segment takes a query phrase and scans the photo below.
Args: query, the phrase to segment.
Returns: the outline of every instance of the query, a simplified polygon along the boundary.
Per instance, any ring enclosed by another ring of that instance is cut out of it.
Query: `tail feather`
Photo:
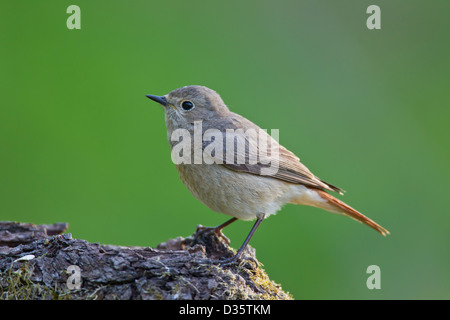
[[[375,222],[364,215],[330,194],[323,190],[315,189],[314,191],[316,191],[322,199],[328,200],[328,203],[335,207],[336,207],[337,211],[354,219],[369,226],[385,236],[390,232]]]

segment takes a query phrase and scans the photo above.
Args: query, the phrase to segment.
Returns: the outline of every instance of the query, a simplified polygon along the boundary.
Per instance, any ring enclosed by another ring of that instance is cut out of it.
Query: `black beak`
[[[164,106],[168,105],[167,104],[167,101],[165,97],[163,96],[147,95],[145,96],[152,100]]]

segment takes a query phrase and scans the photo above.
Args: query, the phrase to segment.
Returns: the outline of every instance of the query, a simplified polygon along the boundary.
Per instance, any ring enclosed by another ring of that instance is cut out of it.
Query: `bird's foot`
[[[199,225],[197,226],[196,235],[194,239],[194,242],[198,240],[198,238],[202,236],[206,233],[213,233],[220,239],[226,243],[226,245],[230,246],[230,240],[223,234],[222,229],[223,228],[213,227],[205,227],[201,225]]]
[[[219,260],[213,261],[213,264],[217,264],[221,267],[223,267],[235,265],[244,266],[246,265],[247,268],[254,268],[259,266],[260,264],[255,258],[251,257],[246,257],[238,256],[238,253],[233,256],[228,258],[223,258]]]

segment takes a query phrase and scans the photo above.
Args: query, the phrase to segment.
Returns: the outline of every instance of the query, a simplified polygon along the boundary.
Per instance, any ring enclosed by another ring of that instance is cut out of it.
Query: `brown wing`
[[[227,161],[226,157],[227,153],[226,142],[223,140],[223,153],[217,160],[226,167],[236,171],[259,175],[268,175],[262,172],[271,166],[278,168],[274,173],[269,175],[274,178],[297,184],[301,184],[323,190],[333,191],[342,194],[343,190],[320,179],[310,172],[308,168],[301,163],[299,158],[280,144],[268,134],[250,121],[238,115],[236,115],[232,124],[228,123],[228,125],[232,125],[238,128],[250,128],[262,133],[268,143],[262,145],[253,139],[249,139],[248,131],[236,130],[232,133],[234,142],[234,157],[233,161]],[[256,159],[256,163],[251,161],[248,159]],[[237,159],[245,159],[245,161],[237,161]],[[262,147],[267,152],[261,152]],[[262,153],[265,157],[260,157]]]
[[[270,176],[277,179],[292,183],[305,185],[310,187],[337,192],[342,195],[345,191],[320,179],[310,172],[308,168],[302,164],[296,156],[288,150],[281,146],[280,145],[278,160],[273,157],[272,162],[278,162],[278,169],[276,173],[272,175],[264,175],[266,176]],[[244,172],[252,174],[261,175],[261,169],[270,167],[269,165],[260,163],[254,164],[243,164],[229,163],[223,162],[224,166],[235,171]]]
[[[295,183],[299,183],[318,188],[336,192],[343,194],[344,190],[343,190],[320,179],[310,172],[308,168],[300,162],[300,159],[287,149],[280,145],[279,148],[279,154],[280,164],[279,169],[275,177],[279,179]]]

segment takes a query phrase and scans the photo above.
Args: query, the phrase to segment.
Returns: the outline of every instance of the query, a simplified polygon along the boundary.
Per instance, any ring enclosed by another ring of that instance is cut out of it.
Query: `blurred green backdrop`
[[[251,242],[269,275],[298,299],[450,299],[450,217],[448,208],[449,154],[450,25],[448,1],[275,1],[41,1],[9,1],[0,2],[0,219],[37,223],[69,222],[72,236],[94,242],[126,245],[153,246],[172,237],[192,235],[197,224],[214,226],[229,218],[213,212],[196,200],[182,184],[171,161],[162,109],[147,99],[144,94],[164,94],[183,85],[202,84],[217,90],[229,107],[263,127],[280,129],[280,142],[297,154],[315,175],[348,191],[342,199],[392,231],[386,238],[348,218],[327,213],[315,208],[291,205],[263,223]],[[237,222],[225,230],[234,247],[238,248],[252,226],[249,222]],[[81,30],[68,30],[66,9],[71,3],[81,7]],[[372,3],[381,7],[381,30],[368,30],[366,9]],[[368,290],[366,268],[373,264],[381,267],[381,290]]]

